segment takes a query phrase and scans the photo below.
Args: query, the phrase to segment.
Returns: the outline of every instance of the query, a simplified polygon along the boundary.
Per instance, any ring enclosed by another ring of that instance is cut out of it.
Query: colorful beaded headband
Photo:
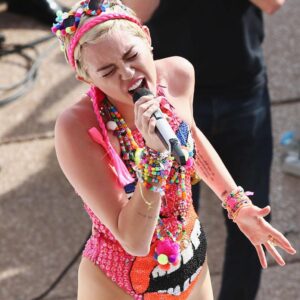
[[[119,19],[123,19],[128,20],[135,23],[139,26],[143,25],[135,18],[123,13],[108,13],[102,14],[102,12],[107,12],[107,8],[117,5],[121,6],[125,11],[127,10],[126,6],[122,5],[120,1],[116,1],[112,0],[108,1],[94,0],[88,0],[81,2],[76,11],[71,11],[67,13],[63,13],[62,11],[58,11],[56,21],[59,22],[55,24],[52,28],[52,32],[60,39],[63,51],[65,50],[63,40],[59,37],[74,34],[75,35],[71,38],[70,45],[67,51],[68,60],[72,67],[76,68],[74,57],[74,53],[75,49],[79,42],[82,36],[88,31],[97,25],[105,22],[110,20]],[[77,31],[78,26],[80,22],[82,15],[95,16],[92,20],[86,23]]]

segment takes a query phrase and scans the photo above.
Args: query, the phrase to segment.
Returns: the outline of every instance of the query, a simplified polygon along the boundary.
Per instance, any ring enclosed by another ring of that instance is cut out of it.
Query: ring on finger
[[[277,244],[275,238],[271,235],[268,236],[269,240],[268,238],[267,243],[271,246],[275,246],[273,247],[277,246]]]

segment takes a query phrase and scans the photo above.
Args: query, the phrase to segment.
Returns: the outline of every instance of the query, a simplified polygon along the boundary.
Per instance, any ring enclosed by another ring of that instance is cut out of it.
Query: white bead
[[[108,121],[106,124],[107,129],[113,131],[117,128],[117,125],[115,121]]]

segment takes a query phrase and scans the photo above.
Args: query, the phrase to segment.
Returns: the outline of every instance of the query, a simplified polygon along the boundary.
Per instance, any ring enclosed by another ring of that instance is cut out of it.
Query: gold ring
[[[273,247],[277,246],[277,244],[275,238],[273,236],[269,235],[269,240],[268,238],[267,243],[271,246],[275,246]]]

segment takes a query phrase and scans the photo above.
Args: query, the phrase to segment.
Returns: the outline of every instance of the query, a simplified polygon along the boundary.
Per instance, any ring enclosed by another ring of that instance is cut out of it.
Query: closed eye
[[[115,69],[113,68],[114,69],[110,69],[112,70],[102,76],[103,77],[107,77],[113,74]]]
[[[126,58],[126,60],[130,61],[135,59],[138,55],[138,53],[134,53],[134,54]],[[111,75],[115,72],[115,68],[112,69],[107,73],[103,75],[103,77],[107,77]]]
[[[131,60],[135,59],[138,55],[138,53],[136,53],[131,56],[127,58],[127,60]]]

